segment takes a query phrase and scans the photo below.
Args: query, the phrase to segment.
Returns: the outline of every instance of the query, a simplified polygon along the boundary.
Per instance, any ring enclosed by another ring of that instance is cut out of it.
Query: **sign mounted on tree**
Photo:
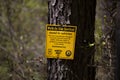
[[[50,58],[63,59],[74,59],[74,50],[75,46],[76,34],[77,26],[62,25],[58,25],[48,24],[46,26],[46,55],[45,53],[46,57],[46,58]]]

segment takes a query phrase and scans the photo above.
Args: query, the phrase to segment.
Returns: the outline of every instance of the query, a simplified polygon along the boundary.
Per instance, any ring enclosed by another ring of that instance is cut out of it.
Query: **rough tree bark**
[[[94,30],[95,12],[96,0],[90,0],[92,1],[86,0],[48,0],[48,23],[51,24],[59,24],[63,25],[64,24],[78,26],[77,29],[76,43],[75,56],[74,60],[68,60],[52,59],[48,59],[48,76],[47,80],[94,80],[95,72],[95,68],[90,65],[94,64],[94,46],[90,47],[89,44],[94,43]]]
[[[102,28],[103,33],[102,40],[105,44],[104,45],[102,48],[102,54],[101,63],[102,67],[98,69],[101,69],[102,72],[100,72],[104,75],[100,78],[97,79],[100,80],[108,80],[106,79],[111,80],[115,80],[115,67],[116,61],[115,46],[115,25],[116,27],[115,23],[116,9],[116,0],[101,0],[101,3],[100,3],[102,6],[101,5],[102,9],[102,17],[101,15],[102,19],[102,25],[103,23]]]

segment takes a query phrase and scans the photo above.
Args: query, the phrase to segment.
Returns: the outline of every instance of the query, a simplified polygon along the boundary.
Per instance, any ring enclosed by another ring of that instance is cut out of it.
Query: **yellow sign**
[[[48,24],[46,27],[46,58],[50,58],[63,59],[74,59],[74,52],[75,44],[76,34],[77,26],[61,25],[54,25]]]

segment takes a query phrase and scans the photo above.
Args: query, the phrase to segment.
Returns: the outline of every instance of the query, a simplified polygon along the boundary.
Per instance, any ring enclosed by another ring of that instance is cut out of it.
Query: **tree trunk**
[[[74,60],[68,60],[52,59],[48,59],[48,76],[47,80],[94,80],[95,76],[95,68],[91,66],[94,64],[94,46],[90,46],[88,45],[94,43],[94,27],[95,15],[95,11],[96,1],[94,0],[89,1],[89,0],[53,0],[49,0],[48,4],[49,6],[48,19],[48,23],[53,24],[62,24],[60,25],[67,24],[77,26],[76,46],[75,51],[75,55]]]
[[[100,74],[97,76],[100,76],[96,79],[101,80],[115,80],[115,67],[116,61],[115,46],[115,28],[116,24],[115,24],[116,8],[116,0],[100,0],[100,3],[97,4],[100,4],[100,9],[103,11],[101,11],[102,27],[102,31],[103,33],[102,38],[101,40],[103,44],[102,45],[102,55],[101,59],[100,64],[101,67],[98,67],[98,72],[96,73]]]
[[[117,54],[117,63],[116,76],[116,80],[120,80],[120,1],[118,0],[117,3],[117,10],[116,23],[117,24],[116,31],[116,48],[117,52],[116,50]]]

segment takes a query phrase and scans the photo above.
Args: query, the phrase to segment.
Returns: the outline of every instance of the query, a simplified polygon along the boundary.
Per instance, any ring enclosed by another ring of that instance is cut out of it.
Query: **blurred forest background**
[[[47,23],[47,16],[48,7],[47,0],[0,0],[0,80],[45,80],[47,75],[46,74],[46,60],[44,56],[45,50],[45,26]],[[95,27],[96,25],[95,32],[95,37],[96,43],[90,44],[90,46],[92,46],[96,45],[95,60],[96,63],[102,63],[107,64],[103,62],[102,61],[104,56],[102,48],[104,47],[105,43],[104,41],[101,41],[103,36],[104,36],[102,30],[102,26],[104,26],[103,22],[102,24],[102,19],[104,19],[107,17],[102,14],[103,10],[101,4],[99,4],[101,0],[97,0],[96,16],[96,20]],[[97,77],[98,78],[105,75],[104,72],[104,68],[102,73],[102,71],[96,71]]]
[[[47,21],[47,0],[0,0],[0,80],[45,80],[46,74],[46,62],[43,56],[45,49],[44,51],[45,45],[45,25]]]

